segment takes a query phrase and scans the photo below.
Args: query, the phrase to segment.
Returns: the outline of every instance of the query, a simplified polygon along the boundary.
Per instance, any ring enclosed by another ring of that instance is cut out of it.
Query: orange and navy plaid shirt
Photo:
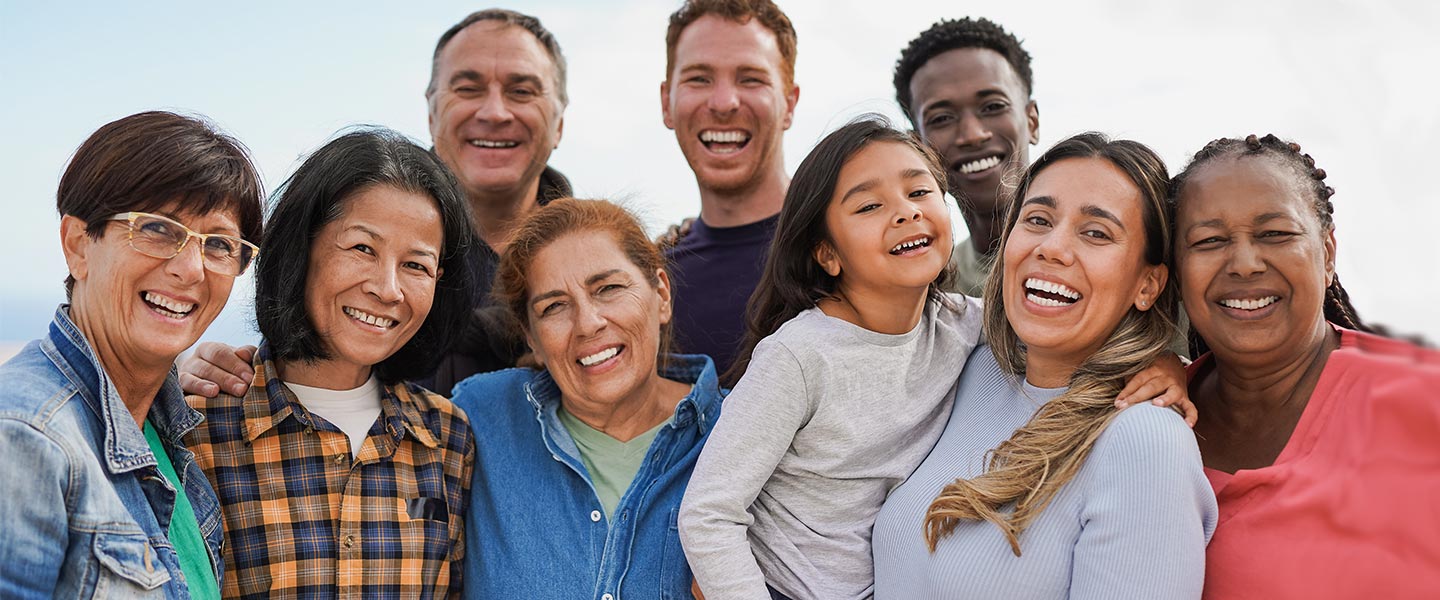
[[[409,384],[383,387],[382,412],[353,460],[349,438],[340,429],[306,410],[279,378],[264,344],[256,356],[254,381],[244,399],[222,394],[214,399],[190,396],[190,404],[205,415],[205,421],[184,439],[219,495],[224,526],[224,598],[442,598],[459,596],[465,535],[464,521],[475,454],[474,436],[464,413],[444,398]]]

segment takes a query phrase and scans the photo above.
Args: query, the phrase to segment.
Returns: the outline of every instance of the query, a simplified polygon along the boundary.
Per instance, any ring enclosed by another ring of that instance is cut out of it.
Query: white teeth
[[[1052,307],[1065,306],[1069,304],[1064,302],[1039,296],[1033,293],[1027,294],[1027,299],[1039,305]]]
[[[750,135],[742,131],[723,131],[705,130],[700,133],[701,141],[707,143],[743,143],[749,140]]]
[[[1254,311],[1269,305],[1279,300],[1279,296],[1268,296],[1257,299],[1230,299],[1220,300],[1219,304],[1230,308]]]
[[[1001,161],[1001,157],[996,156],[980,159],[961,165],[959,169],[961,173],[969,174],[989,169],[998,165]]]
[[[581,357],[578,361],[584,366],[592,366],[608,359],[618,354],[620,347],[611,347],[586,357]]]
[[[1064,285],[1036,278],[1028,278],[1025,283],[1025,288],[1038,290],[1058,295],[1074,300],[1078,300],[1081,296],[1078,292]]]
[[[893,253],[898,253],[910,249],[929,245],[932,239],[928,237],[924,237],[915,240],[904,242],[895,246],[890,252]]]
[[[383,328],[388,328],[394,326],[398,321],[370,314],[351,307],[344,307],[343,310],[347,315],[359,321],[375,326]]]
[[[193,310],[197,305],[194,303],[187,303],[179,302],[151,292],[146,291],[143,296],[144,300],[149,303],[163,309],[161,312],[173,318],[181,318]]]
[[[518,146],[520,143],[513,141],[497,141],[476,139],[469,142],[473,146],[485,148],[510,148]]]

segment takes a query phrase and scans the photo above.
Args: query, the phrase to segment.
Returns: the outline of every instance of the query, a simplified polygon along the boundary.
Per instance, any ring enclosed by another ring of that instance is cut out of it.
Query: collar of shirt
[[[670,355],[659,370],[661,376],[676,381],[693,384],[690,393],[678,403],[674,414],[668,424],[675,428],[684,428],[695,422],[701,435],[705,435],[713,425],[716,417],[711,409],[718,410],[723,394],[714,394],[709,390],[719,390],[717,374],[709,357],[702,355]],[[525,386],[527,398],[543,423],[547,422],[544,415],[554,417],[559,409],[561,391],[547,370],[539,370]]]

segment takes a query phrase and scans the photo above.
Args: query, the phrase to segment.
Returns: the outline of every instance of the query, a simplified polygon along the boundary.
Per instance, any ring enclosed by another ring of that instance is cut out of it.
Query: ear
[[[673,311],[671,288],[668,276],[664,269],[657,269],[657,278],[656,291],[660,298],[660,324],[663,325],[669,323],[672,317]]]
[[[673,118],[670,107],[670,83],[668,79],[660,83],[660,99],[662,106],[662,119],[664,124],[667,128],[672,130],[675,128]]]
[[[564,123],[563,110],[563,106],[558,109],[562,111],[559,117],[556,127],[556,136],[554,145],[551,150],[558,149],[561,140],[563,136]]]
[[[1333,226],[1329,233],[1325,237],[1323,243],[1325,254],[1325,284],[1327,288],[1335,281],[1336,241]]]
[[[86,223],[77,217],[70,215],[64,215],[61,222],[60,231],[63,253],[70,275],[77,281],[83,281],[88,275],[88,251],[93,243],[86,230]]]
[[[1156,299],[1163,291],[1168,280],[1168,266],[1162,265],[1146,266],[1146,271],[1143,275],[1135,298],[1134,305],[1140,311],[1148,311],[1153,307]]]
[[[785,93],[786,111],[783,126],[784,130],[788,130],[791,126],[793,121],[793,115],[800,93],[800,86],[792,84],[789,90]]]
[[[813,251],[813,256],[818,265],[828,274],[833,277],[838,277],[841,272],[841,265],[837,255],[832,245],[827,241],[823,241],[816,245]]]
[[[526,343],[540,370],[547,368],[545,355],[541,351],[541,347],[532,330],[528,325],[522,325],[522,331]]]
[[[1026,118],[1030,133],[1029,140],[1029,144],[1034,145],[1040,142],[1039,132],[1040,121],[1039,116],[1038,103],[1031,99],[1026,106]]]

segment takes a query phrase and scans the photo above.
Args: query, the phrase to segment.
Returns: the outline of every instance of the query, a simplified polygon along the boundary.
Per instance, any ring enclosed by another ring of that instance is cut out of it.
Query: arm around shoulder
[[[1076,484],[1083,484],[1082,532],[1075,548],[1071,598],[1199,598],[1204,580],[1205,547],[1216,524],[1217,510],[1193,434],[1181,417],[1172,410],[1141,403],[1121,411],[1097,441]]]
[[[67,494],[71,468],[68,455],[60,445],[30,424],[15,419],[0,419],[0,455],[7,458],[0,462],[0,481],[4,481],[6,489],[0,500],[0,530],[4,531],[5,542],[0,545],[0,598],[51,598],[64,562],[69,532]]]

